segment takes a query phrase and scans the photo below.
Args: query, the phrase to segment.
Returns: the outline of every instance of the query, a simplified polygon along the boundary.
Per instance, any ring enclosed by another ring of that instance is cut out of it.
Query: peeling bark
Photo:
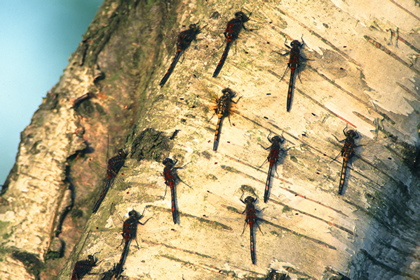
[[[419,63],[420,41],[415,3],[336,1],[277,1],[229,3],[222,1],[109,1],[104,2],[59,81],[51,90],[22,134],[15,166],[7,178],[0,203],[2,279],[69,279],[76,262],[94,254],[100,261],[84,279],[98,279],[98,274],[111,271],[121,255],[121,233],[124,217],[132,208],[152,219],[144,226],[139,225],[137,238],[140,248],[131,247],[122,274],[131,279],[419,279],[419,124],[420,120]],[[275,52],[285,53],[284,40],[298,39],[303,35],[305,43],[302,52],[307,59],[298,71],[290,114],[286,112],[287,80],[279,81],[288,61],[287,56],[278,56]],[[225,121],[217,153],[211,150],[216,121],[212,114],[212,100],[227,86],[243,96],[230,120],[232,125]],[[228,20],[240,9],[252,12],[247,27],[256,30],[241,33],[218,78],[211,78],[223,48],[223,32]],[[343,139],[342,130],[346,126],[356,129],[361,136],[348,172],[343,197],[337,194],[342,158],[334,159],[343,146],[334,138]],[[256,197],[262,231],[255,234],[257,263],[253,265],[250,259],[248,234],[242,235],[244,206],[239,199],[247,194]],[[270,132],[285,137],[287,147],[274,174],[268,204],[262,202],[268,165],[260,166],[267,157],[267,136]],[[176,34],[197,21],[204,28],[183,56],[165,86],[158,85],[174,55]],[[180,225],[172,223],[170,197],[165,196],[162,159],[177,158],[179,166],[188,165],[177,171],[181,179],[176,188]],[[104,184],[107,160],[116,154],[119,149],[124,149],[129,155],[97,213],[91,216],[91,209]]]

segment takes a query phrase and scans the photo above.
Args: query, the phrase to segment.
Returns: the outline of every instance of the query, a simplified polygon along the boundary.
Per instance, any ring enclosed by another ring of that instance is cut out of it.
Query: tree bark
[[[15,166],[7,178],[0,201],[2,279],[69,279],[76,262],[94,254],[100,261],[84,279],[98,279],[98,274],[108,271],[120,260],[122,223],[132,209],[144,214],[142,221],[152,217],[146,224],[138,226],[137,239],[140,249],[132,242],[123,273],[128,279],[279,279],[282,274],[297,279],[419,279],[419,142],[419,64],[418,8],[414,2],[352,1],[252,1],[248,2],[105,0],[57,85],[52,88],[22,135]],[[213,115],[212,102],[226,86],[242,97],[222,128],[218,152],[212,150],[216,119]],[[251,18],[234,45],[218,78],[211,77],[223,50],[225,24],[241,9]],[[289,78],[279,81],[288,63],[287,49],[283,42],[304,39],[302,64],[298,70],[290,113],[286,111],[286,97]],[[193,23],[199,23],[203,31],[185,52],[168,81],[162,88],[158,86],[176,51],[176,35]],[[268,164],[262,165],[268,154],[260,145],[267,147],[269,133],[286,139],[272,182],[269,201],[265,204],[263,197]],[[242,236],[245,217],[240,197],[256,196],[260,230],[255,229],[257,263],[253,266],[250,259],[248,226]],[[175,185],[180,222],[174,226],[171,214],[171,197],[165,191],[162,160],[168,157],[178,160],[180,182]],[[129,155],[97,213],[92,215],[91,209],[105,183],[107,162],[122,147]],[[346,127],[359,133],[342,195],[337,195],[342,159],[336,157],[344,144],[337,141],[345,138],[342,131]]]

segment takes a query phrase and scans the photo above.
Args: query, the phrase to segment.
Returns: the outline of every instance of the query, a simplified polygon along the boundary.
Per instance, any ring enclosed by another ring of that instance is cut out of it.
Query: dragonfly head
[[[235,13],[235,18],[240,20],[241,22],[245,22],[249,21],[249,17],[244,13],[241,11],[239,11]]]
[[[297,41],[299,40],[295,40],[291,42],[291,46],[294,47],[301,47],[302,46],[301,42]]]
[[[95,266],[98,261],[98,258],[93,255],[88,255],[89,264],[93,266]]]
[[[199,31],[199,28],[198,23],[194,23],[196,24],[191,24],[190,23],[189,28],[194,31]]]
[[[226,88],[222,90],[222,92],[224,96],[228,96],[228,97],[232,98],[236,95],[234,91],[229,88]]]
[[[272,142],[282,143],[284,142],[284,138],[280,136],[276,135],[275,137],[274,135],[271,139]]]
[[[134,219],[138,220],[142,217],[141,216],[137,211],[133,210],[132,210],[128,213],[130,218],[136,218]]]
[[[345,135],[350,138],[357,138],[359,137],[358,133],[354,130],[349,130],[345,132]]]
[[[118,151],[118,155],[124,158],[128,157],[127,156],[127,154],[123,149],[119,149]]]
[[[255,202],[257,200],[253,198],[254,197],[249,196],[247,197],[246,197],[244,201],[245,201],[246,204],[250,204]]]
[[[170,158],[166,158],[166,159],[162,161],[162,164],[166,166],[172,166],[174,165],[174,161]]]

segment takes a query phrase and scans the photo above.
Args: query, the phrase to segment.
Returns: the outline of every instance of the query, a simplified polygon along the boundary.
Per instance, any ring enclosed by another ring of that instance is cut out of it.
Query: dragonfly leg
[[[192,189],[192,187],[186,183],[186,182],[179,178],[178,174],[177,177],[177,179],[181,182],[185,184],[187,186]]]
[[[346,139],[340,140],[334,135],[333,135],[336,140],[340,143],[344,142]]]
[[[231,126],[232,126],[230,118],[230,115],[228,115],[228,119]]]
[[[264,234],[261,229],[259,224],[257,222],[256,225],[257,225],[259,230],[260,230],[261,234],[263,234],[264,236]]]
[[[242,236],[246,228],[247,224],[247,222],[245,221],[243,230],[241,234]],[[245,212],[245,211],[244,210],[244,212]],[[243,213],[242,212],[242,214],[243,214]]]
[[[287,71],[287,70],[291,67],[287,66],[281,78],[280,77],[280,81],[283,80],[284,77]]]
[[[336,160],[342,153],[340,151],[330,162],[330,163]]]
[[[213,114],[209,120],[208,121],[210,122],[214,116],[215,115],[217,114]]]
[[[163,199],[165,199],[167,191],[168,186],[166,183],[165,191]]]
[[[262,146],[264,145],[259,144],[263,149],[267,150],[271,148],[271,146],[267,147]]]
[[[344,129],[343,128],[343,133],[345,136],[348,129],[348,125],[346,122],[346,125]]]
[[[301,77],[300,76],[300,72],[302,71],[299,71],[299,67],[300,69],[299,65],[297,68],[296,66],[296,70],[297,76],[298,78],[302,85]]]
[[[270,138],[270,136],[272,132],[270,131],[267,137],[268,140],[271,144],[272,142],[272,138]]]
[[[174,168],[177,169],[182,169],[186,167],[187,165],[191,163],[191,161],[187,163],[181,167]]]
[[[235,100],[231,100],[233,103],[237,104],[242,97],[241,95],[238,99],[239,100],[233,101]]]
[[[286,44],[287,40],[287,38],[285,38],[284,44],[287,48],[291,49],[291,47],[290,46]]]
[[[122,239],[121,243],[115,248],[117,249],[122,246],[123,242],[124,244],[124,239]]]
[[[139,245],[137,241],[137,239],[135,239],[136,243],[138,249],[140,249]]]
[[[268,161],[268,157],[262,164],[259,168],[260,168]]]
[[[144,225],[153,217],[151,217],[147,219],[144,223],[138,222],[139,224]]]
[[[277,171],[277,163],[275,163],[273,167],[274,170],[278,178],[279,177],[280,177]]]

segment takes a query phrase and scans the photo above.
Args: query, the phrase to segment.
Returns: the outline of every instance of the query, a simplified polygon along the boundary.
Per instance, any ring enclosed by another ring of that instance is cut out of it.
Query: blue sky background
[[[67,65],[69,56],[74,52],[103,0],[0,0],[0,129],[1,133],[0,142],[0,186],[4,182],[14,163],[20,138],[20,132],[29,124],[33,114],[41,103],[42,99],[53,85],[57,83],[64,69]]]

